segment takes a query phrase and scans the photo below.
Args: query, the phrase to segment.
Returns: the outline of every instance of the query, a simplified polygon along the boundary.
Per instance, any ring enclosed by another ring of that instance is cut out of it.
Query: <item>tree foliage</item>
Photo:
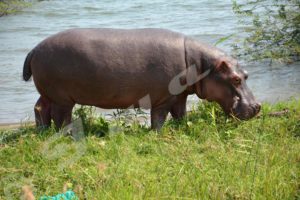
[[[0,17],[6,15],[18,12],[19,11],[24,7],[27,6],[29,1],[19,0],[0,0]]]
[[[250,0],[242,1],[245,3],[239,3],[235,0],[233,0],[233,11],[239,16],[240,20],[245,26],[244,30],[247,35],[246,39],[241,43],[239,43],[236,47],[239,56],[244,56],[253,60],[269,59],[273,60],[289,62],[300,60],[300,0]]]

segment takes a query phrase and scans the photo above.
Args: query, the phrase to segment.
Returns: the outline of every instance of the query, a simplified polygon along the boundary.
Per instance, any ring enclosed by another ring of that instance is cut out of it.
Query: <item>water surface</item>
[[[242,30],[242,26],[238,24],[237,19],[231,9],[231,0],[218,0],[212,1],[208,0],[172,1],[167,1],[159,0],[149,1],[136,0],[132,1],[110,0],[97,1],[91,0],[54,0],[50,1],[41,1],[15,15],[6,16],[0,18],[0,111],[0,123],[19,122],[23,120],[33,120],[33,107],[39,95],[38,94],[32,82],[24,82],[21,77],[24,59],[29,51],[37,44],[48,36],[55,33],[69,28],[84,27],[141,28],[148,27],[165,28],[178,31],[206,42],[213,44],[220,38]],[[273,102],[286,99],[292,96],[300,96],[300,70],[299,63],[288,66],[274,66],[270,67],[262,63],[244,66],[250,73],[249,85],[252,89],[259,100]],[[218,46],[230,52],[230,46],[231,42],[228,41]],[[197,102],[197,98],[190,97],[189,103]]]

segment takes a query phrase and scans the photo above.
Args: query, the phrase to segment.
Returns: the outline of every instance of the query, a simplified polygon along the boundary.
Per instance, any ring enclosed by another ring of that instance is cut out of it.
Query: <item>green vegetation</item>
[[[245,24],[245,31],[248,37],[244,41],[243,43],[236,46],[236,49],[240,56],[244,55],[246,58],[255,60],[264,59],[268,59],[287,62],[300,61],[300,0],[248,0],[238,4],[236,0],[233,0],[233,9],[240,18],[241,23]]]
[[[160,133],[151,131],[145,126],[136,122],[138,115],[120,114],[114,115],[114,119],[108,122],[102,118],[91,118],[89,109],[81,108],[75,112],[76,116],[84,120],[83,127],[87,130],[85,136],[80,139],[72,137],[74,133],[67,130],[68,136],[55,135],[55,129],[41,130],[25,126],[17,130],[7,130],[0,133],[2,140],[0,148],[0,199],[19,199],[21,187],[25,185],[31,186],[36,197],[44,195],[53,195],[63,192],[63,188],[72,188],[81,199],[273,199],[300,199],[300,101],[294,101],[279,103],[273,106],[264,104],[260,117],[247,121],[239,121],[226,117],[217,105],[206,103],[199,104],[184,120],[180,121],[169,120]],[[282,114],[271,114],[269,113],[289,109],[288,113]],[[130,119],[132,123],[124,123]],[[81,130],[79,125],[76,130]]]
[[[0,0],[0,17],[6,15],[18,12],[19,11],[23,8],[29,5],[29,3],[24,1],[25,0]]]

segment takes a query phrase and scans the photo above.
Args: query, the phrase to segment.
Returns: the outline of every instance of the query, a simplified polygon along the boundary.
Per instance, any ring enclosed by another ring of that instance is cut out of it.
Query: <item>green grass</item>
[[[226,118],[218,106],[206,103],[200,104],[183,120],[179,122],[169,120],[160,132],[151,131],[146,127],[135,122],[125,123],[130,118],[126,115],[115,115],[113,121],[107,122],[101,118],[91,118],[86,110],[76,111],[76,115],[85,120],[83,126],[87,133],[81,140],[75,140],[70,136],[55,136],[54,129],[39,131],[34,128],[25,126],[15,131],[1,131],[2,142],[0,149],[0,199],[19,199],[21,187],[25,185],[30,185],[36,198],[45,195],[54,195],[62,192],[64,186],[72,188],[81,199],[234,199],[300,199],[300,100],[295,100],[274,105],[263,105],[262,114],[259,118],[240,122],[234,119]],[[285,108],[289,109],[289,113],[282,116],[273,117],[269,116],[270,112],[279,111]]]

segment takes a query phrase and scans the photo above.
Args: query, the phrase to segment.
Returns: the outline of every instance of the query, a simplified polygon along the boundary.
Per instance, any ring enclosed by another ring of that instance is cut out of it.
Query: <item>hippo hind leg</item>
[[[66,125],[71,123],[72,114],[72,110],[74,106],[74,104],[70,105],[61,105],[54,103],[52,103],[51,106],[51,117],[53,120],[56,127],[56,129],[58,129],[62,128],[62,126]]]
[[[36,103],[34,108],[35,118],[36,126],[39,128],[46,128],[50,126],[51,124],[51,103],[48,99],[41,96]]]

